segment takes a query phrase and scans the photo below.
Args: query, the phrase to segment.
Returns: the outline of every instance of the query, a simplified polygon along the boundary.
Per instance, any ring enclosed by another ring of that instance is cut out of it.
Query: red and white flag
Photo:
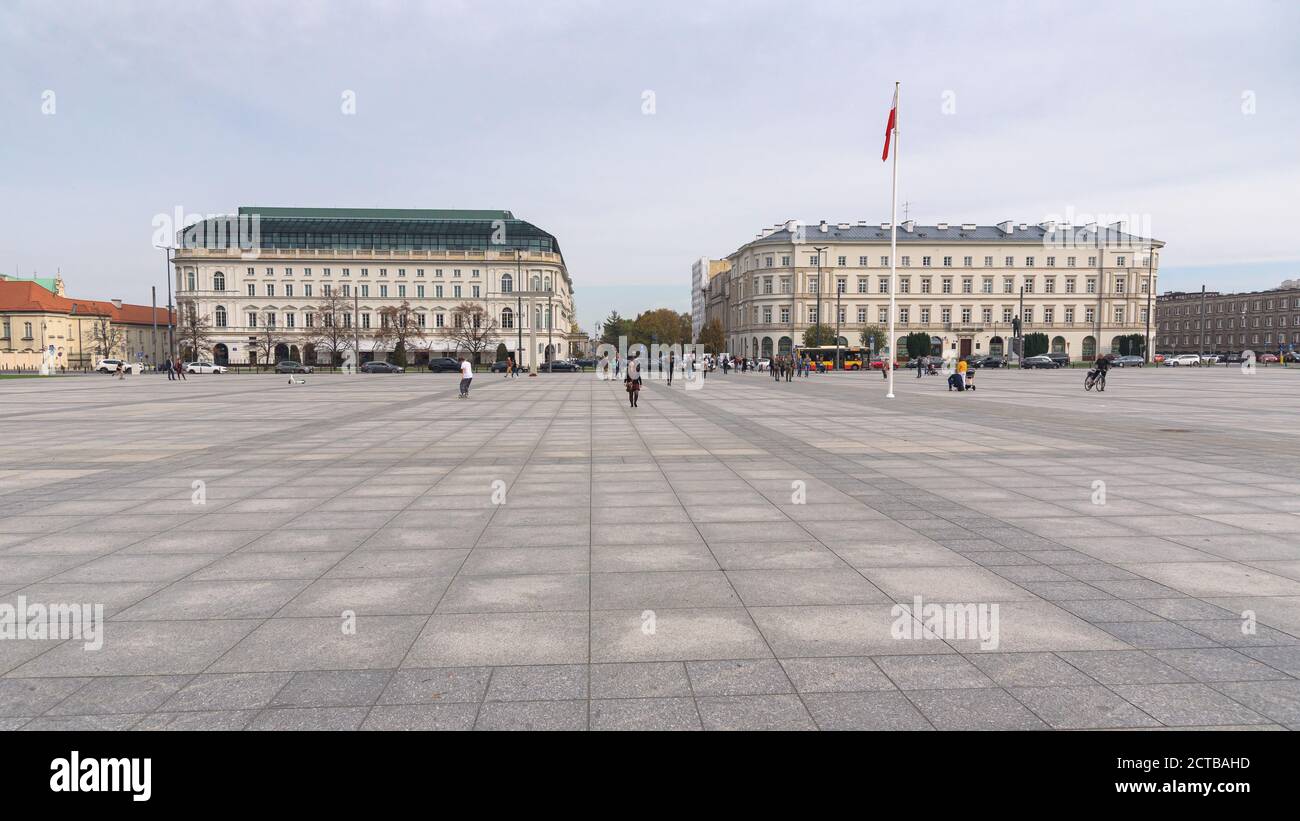
[[[885,138],[884,147],[882,155],[882,161],[888,160],[891,138],[896,128],[898,94],[896,89],[889,115],[885,132]]]

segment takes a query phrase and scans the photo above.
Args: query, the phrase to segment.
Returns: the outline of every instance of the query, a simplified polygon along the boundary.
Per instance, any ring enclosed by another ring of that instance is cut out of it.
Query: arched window
[[[196,273],[192,270],[186,271],[187,290],[192,291],[197,290],[197,284]]]
[[[551,277],[547,276],[545,279],[545,290],[550,291],[551,289]]]
[[[502,328],[514,328],[514,313],[509,307],[502,309],[501,318],[501,324]]]
[[[225,291],[225,277],[223,272],[218,271],[214,273],[213,280],[213,291]]]
[[[531,289],[534,291],[541,291],[541,277],[537,275],[533,275]]]
[[[501,292],[506,293],[513,292],[513,278],[511,274],[507,273],[501,276]]]

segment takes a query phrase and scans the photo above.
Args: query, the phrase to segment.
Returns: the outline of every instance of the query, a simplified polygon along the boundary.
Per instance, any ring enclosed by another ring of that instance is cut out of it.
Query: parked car
[[[995,355],[991,355],[975,360],[972,364],[977,368],[999,368],[1006,367],[1008,360],[1004,357]]]
[[[1171,367],[1186,366],[1199,366],[1201,363],[1200,357],[1196,354],[1182,354],[1169,357],[1164,360],[1163,365]]]
[[[1134,355],[1117,356],[1111,363],[1113,367],[1141,367],[1145,364],[1143,357]]]
[[[1045,355],[1057,363],[1059,367],[1069,367],[1071,363],[1069,355],[1062,352],[1050,352]]]
[[[127,374],[135,374],[143,372],[143,365],[140,363],[117,359],[101,359],[96,366],[96,370],[101,373],[114,373],[120,363]]]
[[[1158,365],[1163,363],[1170,355],[1163,353],[1155,353],[1152,358],[1152,362]]]
[[[285,360],[278,362],[275,366],[274,371],[279,374],[296,373],[303,373],[308,374],[313,373],[313,367],[305,365],[295,361],[289,360]]]
[[[578,359],[573,362],[580,368],[595,368],[597,364],[597,361],[593,359]],[[711,360],[707,360],[709,361],[711,366]]]
[[[1220,354],[1203,354],[1199,356],[1202,365],[1218,364],[1223,360]]]
[[[870,368],[874,370],[884,370],[884,361],[881,359],[873,359],[870,364]],[[893,362],[893,370],[898,370],[898,362]]]
[[[1246,361],[1246,358],[1242,352],[1234,352],[1223,355],[1222,362],[1227,365],[1240,364]]]
[[[1293,363],[1300,362],[1300,352],[1294,351],[1290,351],[1285,354],[1283,358],[1285,362],[1291,362]]]
[[[1263,364],[1275,364],[1279,362],[1279,358],[1276,354],[1270,353],[1263,353],[1258,356],[1257,361]]]
[[[360,371],[364,373],[403,373],[405,368],[381,361],[373,361],[365,363],[360,367]]]
[[[218,365],[208,362],[191,362],[184,365],[184,369],[186,373],[195,374],[223,374],[228,372],[227,367]]]
[[[503,374],[507,372],[508,362],[504,360],[493,362],[490,366],[489,371],[492,373],[501,373]]]
[[[1032,369],[1055,369],[1061,367],[1060,363],[1053,359],[1047,355],[1035,355],[1037,356],[1026,357],[1021,364],[1021,368]]]
[[[460,364],[456,359],[448,357],[437,357],[430,359],[428,367],[431,372],[438,373],[444,373],[449,372],[460,373]]]
[[[541,367],[550,372],[577,372],[581,370],[574,362],[563,360],[554,360]]]

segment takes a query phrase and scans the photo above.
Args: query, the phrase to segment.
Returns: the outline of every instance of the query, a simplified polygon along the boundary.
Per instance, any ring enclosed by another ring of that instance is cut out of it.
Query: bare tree
[[[275,365],[276,348],[281,344],[285,344],[285,337],[282,330],[274,324],[274,314],[266,311],[263,315],[261,327],[257,329],[254,338],[253,348],[256,354],[259,369],[264,364]]]
[[[111,319],[106,316],[97,317],[92,327],[92,341],[101,358],[108,358],[112,356],[114,351],[121,347],[125,340],[125,334],[123,330],[112,325]]]
[[[191,300],[179,301],[177,307],[177,339],[181,347],[183,358],[201,360],[200,352],[209,352],[213,344],[212,331],[213,327],[210,317],[206,314],[199,313],[197,303]]]
[[[345,316],[350,317],[352,312],[352,302],[335,291],[320,300],[315,307],[317,315],[315,325],[307,333],[308,341],[319,351],[323,351],[329,354],[330,365],[336,365],[342,362],[344,352],[353,348],[355,344],[355,335],[350,323],[345,321]]]
[[[375,348],[390,349],[396,354],[394,363],[405,368],[412,343],[424,339],[426,335],[423,327],[418,322],[418,315],[411,307],[408,301],[404,300],[399,306],[384,307],[380,309],[380,327],[374,332]]]
[[[477,303],[463,302],[451,309],[448,326],[441,329],[441,334],[447,341],[449,346],[467,353],[471,363],[477,363],[482,352],[488,348],[498,331],[498,323],[494,315]]]

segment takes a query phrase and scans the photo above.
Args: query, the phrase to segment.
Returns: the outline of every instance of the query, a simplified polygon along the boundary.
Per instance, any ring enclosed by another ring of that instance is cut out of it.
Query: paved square
[[[983,372],[977,392],[949,393],[941,378],[899,372],[897,400],[887,401],[879,374],[821,375],[780,384],[761,374],[710,375],[702,391],[648,382],[639,408],[629,408],[620,384],[567,373],[514,380],[479,374],[468,402],[457,401],[453,375],[316,375],[293,387],[282,376],[201,376],[178,384],[156,376],[0,381],[0,604],[102,604],[106,621],[101,650],[78,639],[0,639],[0,724],[25,729],[1055,729],[1249,726],[1300,729],[1300,368],[1113,370],[1105,394],[1084,393],[1081,371]],[[958,613],[996,606],[996,641],[909,616],[915,597]]]

